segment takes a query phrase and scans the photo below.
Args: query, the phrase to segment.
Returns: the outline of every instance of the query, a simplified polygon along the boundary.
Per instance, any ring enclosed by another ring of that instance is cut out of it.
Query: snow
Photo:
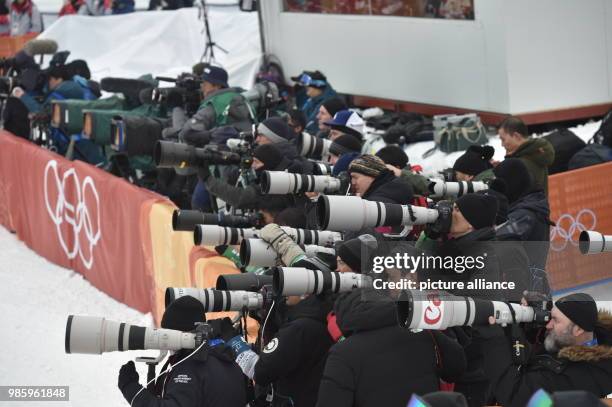
[[[36,402],[37,406],[49,405],[58,407],[73,406],[105,407],[127,405],[117,386],[118,371],[122,364],[140,355],[155,356],[155,351],[112,352],[101,355],[89,355],[65,354],[64,345],[66,323],[68,315],[92,315],[143,326],[153,326],[153,320],[150,314],[143,314],[120,303],[93,287],[78,273],[52,264],[29,249],[11,233],[0,226],[0,302],[1,306],[0,321],[4,331],[0,338],[0,385],[61,385],[70,386],[70,402]],[[146,367],[141,363],[137,365],[142,384],[146,376]],[[33,405],[26,402],[10,402],[11,407]]]

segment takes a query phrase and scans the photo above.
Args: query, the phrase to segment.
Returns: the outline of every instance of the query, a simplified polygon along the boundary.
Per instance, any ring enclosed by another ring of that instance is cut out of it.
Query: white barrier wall
[[[604,0],[475,0],[476,21],[443,20],[399,17],[331,15],[282,12],[282,0],[261,1],[267,52],[277,55],[283,63],[287,75],[294,75],[305,69],[319,69],[326,74],[334,87],[344,93],[502,113],[523,113],[605,103],[612,101],[612,67],[607,63],[612,55],[612,2]]]

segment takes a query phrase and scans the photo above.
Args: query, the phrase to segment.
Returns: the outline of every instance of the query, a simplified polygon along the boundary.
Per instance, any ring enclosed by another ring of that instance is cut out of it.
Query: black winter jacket
[[[303,300],[296,305],[288,308],[286,321],[260,354],[255,368],[254,381],[259,385],[274,384],[274,399],[273,406],[291,406],[295,407],[314,406],[316,401],[320,382],[328,351],[333,342],[327,330],[326,316],[331,309],[331,303],[314,295]]]
[[[205,358],[203,350],[172,368],[164,381],[162,394],[158,397],[145,388],[135,399],[133,407],[244,407],[246,403],[246,381],[240,368],[234,361],[232,352],[222,344],[209,350]],[[123,395],[129,403],[142,386],[135,382],[126,386],[123,390]],[[183,350],[170,357],[170,363],[176,363],[191,353],[191,350]]]
[[[508,219],[519,225],[517,239],[524,242],[525,249],[529,257],[531,266],[541,269],[545,269],[549,249],[550,235],[550,210],[548,201],[543,191],[537,191],[526,195],[516,201],[510,205],[508,213]]]
[[[385,171],[374,180],[370,187],[362,196],[362,198],[371,201],[375,201],[387,203],[402,204],[408,204],[412,203],[413,197],[413,190],[409,182],[401,178],[397,178],[394,174],[389,171]]]
[[[347,338],[332,347],[328,357],[319,392],[317,407],[379,406],[392,407],[405,407],[413,393],[421,395],[438,390],[440,377],[450,380],[462,373],[466,363],[463,352],[459,344],[438,332],[426,331],[415,333],[398,326],[394,302],[384,298],[379,298],[374,301],[362,301],[363,290],[355,290],[349,293],[342,294],[337,300],[334,308],[339,328]],[[370,291],[367,295],[382,296],[382,294]]]
[[[512,365],[508,366],[504,374],[500,379],[494,389],[496,400],[505,407],[524,407],[534,392],[541,388],[550,393],[557,391],[580,390],[589,392],[601,399],[612,392],[612,313],[600,311],[599,316],[598,327],[595,331],[595,335],[598,341],[598,345],[593,347],[581,346],[572,346],[563,348],[558,354],[553,356],[548,354],[536,356],[526,365],[519,367]]]

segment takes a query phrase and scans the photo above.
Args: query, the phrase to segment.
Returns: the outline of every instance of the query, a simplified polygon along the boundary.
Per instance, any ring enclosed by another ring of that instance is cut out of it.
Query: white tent
[[[67,50],[71,52],[69,60],[84,59],[88,62],[94,80],[109,76],[116,77],[134,78],[147,73],[165,76],[175,76],[182,72],[190,72],[193,65],[201,60],[206,44],[203,21],[198,16],[198,8],[187,8],[174,11],[147,11],[115,16],[93,17],[72,15],[60,18],[42,33],[40,37],[57,40],[60,50]],[[257,17],[256,13],[241,12],[237,7],[217,7],[208,9],[211,34],[213,41],[229,51],[228,55],[215,48],[215,61],[229,72],[231,86],[250,87],[260,64],[261,52]]]

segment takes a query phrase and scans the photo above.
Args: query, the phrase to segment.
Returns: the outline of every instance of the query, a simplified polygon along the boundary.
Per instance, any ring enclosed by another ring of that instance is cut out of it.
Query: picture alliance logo
[[[45,202],[48,213],[55,225],[60,245],[69,259],[75,259],[78,255],[86,269],[91,269],[93,262],[93,251],[101,237],[100,218],[100,204],[99,195],[92,178],[88,175],[81,181],[75,169],[71,168],[61,174],[56,160],[50,160],[45,167],[44,178],[44,188]]]

